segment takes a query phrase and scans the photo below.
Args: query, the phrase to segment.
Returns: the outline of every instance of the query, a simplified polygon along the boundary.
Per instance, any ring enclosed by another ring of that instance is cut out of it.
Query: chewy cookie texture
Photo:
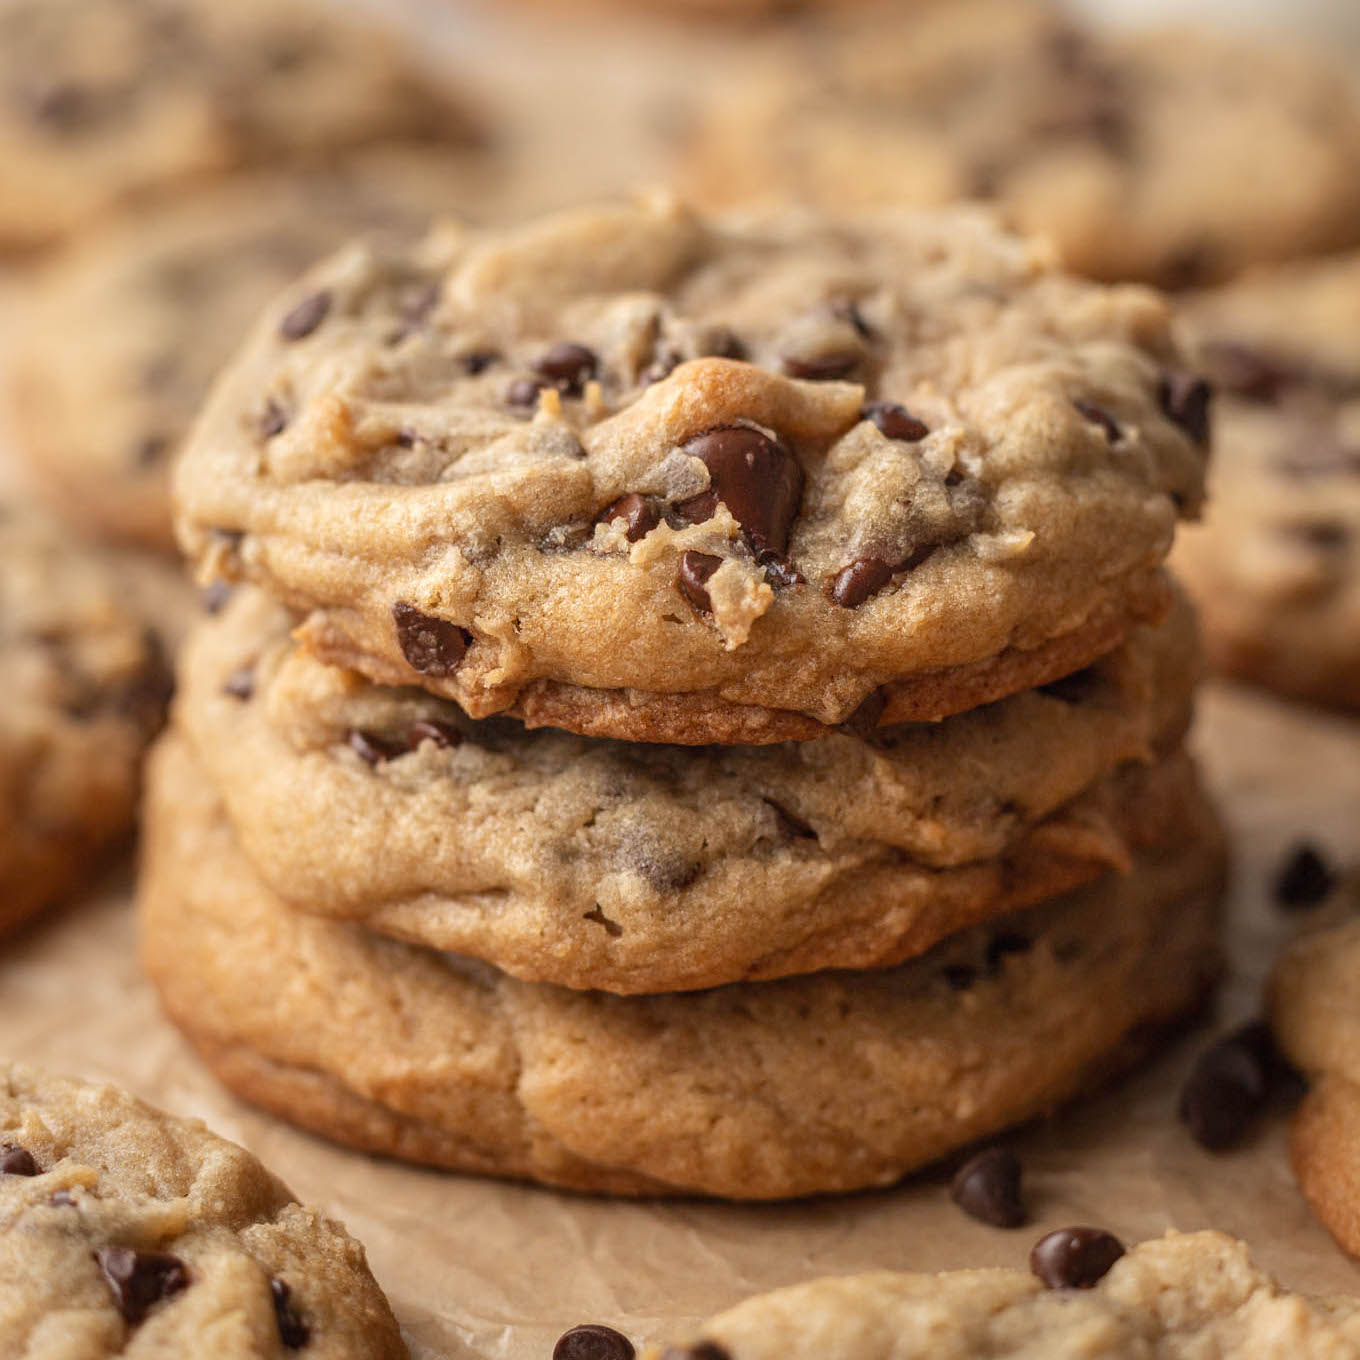
[[[507,232],[443,232],[413,252],[352,248],[317,269],[273,307],[215,393],[176,471],[180,539],[202,574],[250,578],[307,615],[300,635],[310,651],[388,684],[416,684],[456,701],[474,718],[502,712],[592,735],[686,743],[761,742],[942,715],[1057,678],[1112,650],[1135,622],[1160,616],[1169,598],[1160,570],[1178,515],[1198,512],[1207,444],[1207,390],[1184,371],[1161,300],[1138,287],[1109,289],[1058,275],[1035,247],[1000,232],[985,214],[886,212],[844,222],[793,212],[712,220],[658,199],[561,216]]]
[[[0,1068],[0,1355],[9,1360],[172,1356],[236,1360],[277,1360],[295,1354],[326,1360],[404,1360],[407,1352],[385,1299],[369,1273],[363,1250],[341,1227],[302,1205],[245,1150],[212,1134],[201,1123],[173,1118],[113,1088],[54,1077],[8,1064]]]

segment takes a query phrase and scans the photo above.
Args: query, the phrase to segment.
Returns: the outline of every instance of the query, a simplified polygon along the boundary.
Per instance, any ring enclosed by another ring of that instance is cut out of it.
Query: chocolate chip
[[[407,602],[397,602],[392,609],[399,643],[406,661],[419,673],[439,677],[451,675],[460,664],[472,639],[472,635],[451,622],[426,615]]]
[[[224,694],[242,701],[248,701],[253,697],[255,685],[254,664],[247,664],[239,667],[232,671],[224,682],[222,688]]]
[[[351,729],[347,736],[347,743],[356,754],[369,765],[375,767],[403,753],[405,748],[372,733],[361,729]]]
[[[951,1182],[951,1196],[955,1203],[973,1218],[995,1227],[1012,1228],[1023,1225],[1028,1217],[1021,1198],[1022,1167],[1016,1155],[1007,1149],[993,1147],[980,1152],[961,1167]]]
[[[848,298],[839,298],[830,303],[828,309],[831,315],[841,320],[848,321],[862,339],[873,339],[874,332],[863,317],[856,302]]]
[[[170,442],[164,435],[154,434],[145,437],[138,443],[135,453],[135,463],[141,467],[149,467],[159,462],[166,454],[170,446]]]
[[[302,299],[282,319],[279,329],[280,334],[285,340],[294,341],[302,339],[313,333],[325,318],[331,307],[332,297],[329,291],[321,290]]]
[[[1048,1288],[1093,1288],[1126,1251],[1119,1240],[1107,1231],[1089,1227],[1071,1227],[1058,1230],[1043,1237],[1033,1248],[1030,1257],[1030,1269]]]
[[[199,593],[200,605],[205,612],[211,615],[216,615],[225,607],[232,594],[232,587],[226,582],[217,579],[201,589]]]
[[[552,1353],[553,1360],[633,1360],[635,1349],[629,1339],[611,1327],[597,1324],[586,1324],[571,1328],[558,1339]]]
[[[597,904],[592,910],[583,914],[583,919],[603,926],[607,935],[613,938],[619,938],[623,933],[623,928],[616,922],[605,916],[602,909]]]
[[[34,1177],[41,1173],[36,1161],[28,1150],[20,1146],[9,1144],[0,1144],[0,1175],[23,1177]]]
[[[952,990],[957,991],[965,991],[972,987],[977,980],[977,970],[968,965],[958,964],[951,964],[943,967],[941,974]]]
[[[1073,404],[1080,414],[1088,421],[1101,427],[1109,444],[1115,444],[1121,437],[1122,431],[1112,416],[1100,406],[1075,399]]]
[[[627,493],[602,510],[596,518],[598,523],[606,523],[621,518],[625,524],[625,536],[628,542],[637,542],[658,525],[661,519],[660,508],[656,501],[637,493]]]
[[[830,596],[836,604],[848,608],[857,607],[888,583],[893,574],[892,566],[873,556],[855,560],[841,570],[834,579]]]
[[[861,406],[860,419],[870,421],[889,439],[905,442],[918,442],[929,434],[928,427],[900,404],[884,401],[874,401]]]
[[[785,373],[796,378],[815,381],[828,381],[844,378],[854,371],[863,357],[858,351],[844,350],[811,357],[783,356],[781,362]]]
[[[772,810],[777,828],[782,836],[789,839],[816,839],[816,833],[809,824],[772,799],[765,798],[761,800]]]
[[[988,974],[995,975],[1001,970],[1005,957],[1028,952],[1032,947],[1031,938],[1017,932],[1009,931],[997,931],[990,937],[985,950],[985,958]]]
[[[512,382],[506,391],[505,401],[511,408],[530,409],[537,405],[539,393],[546,384],[538,380],[530,378],[519,378]]]
[[[712,603],[706,586],[708,581],[723,563],[720,557],[687,549],[681,557],[677,586],[694,608],[706,614],[712,611]]]
[[[1204,344],[1202,354],[1216,385],[1250,401],[1267,402],[1275,400],[1286,386],[1302,381],[1304,375],[1261,350],[1236,342],[1217,341]]]
[[[1101,684],[1100,672],[1094,667],[1088,667],[1046,683],[1038,687],[1038,692],[1070,705],[1076,705],[1090,700]]]
[[[791,528],[800,506],[804,482],[803,469],[794,456],[779,442],[757,430],[742,426],[719,427],[689,439],[682,447],[683,452],[704,462],[709,472],[713,492],[742,527],[751,548],[758,556],[767,552],[782,556],[786,551]]]
[[[855,735],[866,737],[876,729],[887,705],[887,695],[880,689],[870,693],[860,704],[839,726]]]
[[[1273,886],[1274,897],[1279,905],[1287,909],[1309,908],[1320,904],[1330,895],[1337,881],[1336,875],[1316,847],[1308,842],[1300,842],[1293,849],[1278,873]]]
[[[459,361],[464,372],[469,376],[478,376],[489,368],[499,360],[500,356],[498,352],[488,349],[472,351],[462,356]]]
[[[288,421],[288,415],[284,408],[271,398],[267,400],[264,408],[259,418],[258,427],[261,435],[265,438],[270,438],[276,436],[286,428]]]
[[[806,583],[806,578],[785,559],[768,556],[761,564],[766,580],[775,588],[789,588]]]
[[[182,1259],[167,1253],[117,1246],[100,1249],[95,1253],[96,1259],[125,1321],[134,1328],[144,1320],[151,1307],[185,1289],[191,1281],[188,1269]]]
[[[729,327],[719,327],[710,333],[706,348],[708,357],[717,357],[746,362],[749,356],[749,350],[743,341]]]
[[[1176,371],[1163,374],[1158,383],[1157,396],[1160,407],[1166,416],[1185,431],[1196,444],[1205,445],[1209,442],[1210,428],[1209,410],[1212,390],[1206,381],[1194,374]]]
[[[280,1341],[285,1348],[294,1350],[304,1348],[310,1340],[310,1330],[299,1314],[292,1301],[290,1288],[283,1280],[271,1276],[269,1283]]]
[[[597,374],[598,358],[591,349],[573,342],[558,342],[542,354],[534,364],[534,371],[546,384],[556,387],[563,395],[574,396],[580,395],[586,381]]]
[[[1268,1097],[1273,1048],[1268,1029],[1258,1023],[1243,1028],[1219,1040],[1198,1058],[1181,1092],[1178,1114],[1198,1143],[1211,1150],[1222,1150],[1241,1142],[1264,1109]]]
[[[463,740],[463,734],[451,724],[435,720],[419,720],[410,727],[408,734],[408,745],[413,751],[426,741],[432,742],[439,749],[451,749],[461,744]]]

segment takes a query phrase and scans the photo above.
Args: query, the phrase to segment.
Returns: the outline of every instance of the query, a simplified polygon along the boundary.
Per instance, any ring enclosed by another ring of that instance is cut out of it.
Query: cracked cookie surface
[[[567,214],[502,233],[446,232],[406,255],[351,248],[316,270],[274,305],[215,394],[177,469],[180,539],[202,573],[249,577],[309,616],[300,635],[313,652],[389,684],[416,684],[457,701],[475,718],[501,711],[592,735],[675,742],[758,742],[819,735],[829,726],[936,717],[1067,674],[1113,648],[1135,620],[1160,616],[1168,597],[1159,569],[1179,513],[1199,510],[1207,437],[1207,391],[1181,368],[1162,301],[1139,287],[1108,289],[1055,274],[1037,247],[1001,233],[983,212],[883,213],[841,222],[797,213],[705,221],[666,198]]]

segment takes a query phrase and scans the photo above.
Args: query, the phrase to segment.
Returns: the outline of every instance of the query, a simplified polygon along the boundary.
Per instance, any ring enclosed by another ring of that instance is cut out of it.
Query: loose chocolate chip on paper
[[[720,557],[687,549],[681,556],[677,585],[690,604],[702,612],[709,613],[712,609],[712,603],[707,588],[707,582],[723,563]]]
[[[599,361],[593,350],[573,342],[557,342],[539,357],[534,365],[535,374],[546,383],[557,388],[563,395],[574,396],[580,395],[587,380],[596,376]]]
[[[1293,849],[1277,875],[1273,887],[1275,901],[1285,909],[1305,909],[1319,905],[1329,896],[1337,881],[1335,873],[1315,846],[1307,842],[1300,842]]]
[[[661,514],[659,505],[653,500],[638,493],[626,493],[601,511],[596,521],[603,524],[620,518],[625,524],[625,536],[628,542],[637,542],[660,524]]]
[[[330,310],[332,297],[329,291],[321,290],[304,298],[285,314],[279,326],[280,335],[286,340],[296,341],[307,337],[318,328]]]
[[[918,442],[929,434],[929,428],[900,404],[886,401],[865,403],[860,412],[861,419],[870,421],[889,439],[904,442]]]
[[[310,1330],[299,1314],[292,1300],[290,1287],[280,1279],[271,1276],[269,1283],[280,1340],[285,1348],[294,1350],[303,1348],[310,1341]]]
[[[1031,1252],[1030,1269],[1048,1288],[1092,1288],[1104,1277],[1119,1258],[1125,1254],[1125,1249],[1118,1239],[1106,1231],[1090,1227],[1071,1227],[1055,1231],[1040,1239]]]
[[[1104,431],[1108,444],[1115,444],[1121,437],[1122,432],[1117,422],[1104,408],[1094,404],[1078,400],[1073,403],[1078,412],[1088,421],[1099,426]]]
[[[696,435],[683,445],[683,452],[704,462],[709,472],[712,490],[741,526],[756,556],[769,552],[781,556],[786,552],[791,528],[801,504],[805,473],[796,458],[778,441],[748,426],[725,426]]]
[[[951,1196],[956,1204],[972,1217],[991,1226],[1011,1228],[1023,1225],[1028,1218],[1021,1196],[1022,1167],[1012,1150],[993,1147],[982,1151],[964,1163],[952,1180]]]
[[[419,673],[439,677],[451,675],[462,661],[472,639],[471,634],[448,621],[427,615],[408,603],[399,601],[392,608],[399,643],[406,661]]]
[[[1271,1061],[1269,1036],[1262,1026],[1249,1026],[1217,1041],[1198,1058],[1181,1092],[1178,1115],[1198,1143],[1211,1150],[1222,1150],[1238,1144],[1248,1134],[1265,1107],[1268,1098]]]
[[[1210,428],[1209,410],[1211,397],[1211,388],[1205,380],[1194,374],[1178,371],[1164,374],[1159,380],[1157,391],[1158,402],[1164,414],[1182,429],[1196,444],[1205,445],[1209,442]]]
[[[186,1264],[176,1256],[167,1253],[116,1246],[101,1249],[94,1254],[122,1315],[130,1326],[139,1326],[154,1305],[180,1292],[190,1284],[190,1275]]]
[[[613,1328],[599,1324],[584,1324],[569,1329],[556,1342],[552,1354],[553,1360],[633,1360],[635,1348],[628,1338]]]
[[[8,1144],[0,1144],[0,1176],[33,1177],[40,1174],[40,1169],[32,1155],[27,1149],[20,1146]]]

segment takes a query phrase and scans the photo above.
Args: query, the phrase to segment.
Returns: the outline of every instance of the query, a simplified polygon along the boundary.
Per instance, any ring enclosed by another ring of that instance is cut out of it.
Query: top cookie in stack
[[[410,252],[356,245],[319,267],[272,308],[212,397],[177,471],[179,537],[203,574],[257,581],[305,618],[299,637],[322,660],[355,668],[383,684],[414,684],[456,701],[474,718],[500,712],[589,735],[678,743],[759,743],[942,716],[1068,674],[1112,649],[1135,623],[1161,616],[1169,595],[1160,569],[1179,513],[1195,514],[1203,492],[1208,389],[1181,369],[1163,302],[1140,287],[1104,288],[1058,274],[1040,247],[1003,235],[983,212],[882,212],[842,223],[794,212],[703,221],[667,198],[561,216],[504,233],[447,230]]]

